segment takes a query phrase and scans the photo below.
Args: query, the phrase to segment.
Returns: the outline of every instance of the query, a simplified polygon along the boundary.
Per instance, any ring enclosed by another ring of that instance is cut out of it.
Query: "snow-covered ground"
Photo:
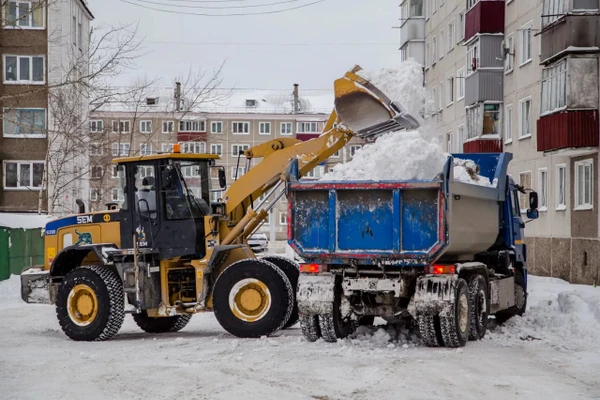
[[[336,399],[600,399],[600,288],[572,285],[556,279],[531,277],[528,314],[522,318],[516,318],[480,342],[470,342],[463,349],[435,349],[422,347],[417,339],[400,335],[400,341],[389,342],[390,334],[379,328],[364,330],[354,338],[334,344],[305,342],[297,326],[274,337],[256,340],[237,339],[223,331],[211,314],[197,315],[184,330],[176,334],[151,335],[141,332],[129,317],[118,335],[112,341],[88,343],[69,341],[58,327],[53,306],[23,304],[19,298],[19,278],[14,277],[0,284],[0,399]]]

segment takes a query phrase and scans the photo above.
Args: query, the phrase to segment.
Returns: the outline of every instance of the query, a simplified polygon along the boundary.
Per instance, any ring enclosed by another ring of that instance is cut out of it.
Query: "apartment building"
[[[400,54],[402,62],[411,58],[423,65],[425,64],[425,0],[402,0],[400,7]]]
[[[48,167],[52,148],[63,142],[62,131],[58,125],[52,100],[53,92],[51,88],[64,80],[73,63],[85,59],[88,47],[90,21],[94,18],[84,0],[39,1],[19,0],[3,2],[0,35],[0,58],[2,65],[2,80],[0,84],[0,109],[2,122],[0,126],[0,159],[2,166],[0,173],[0,211],[15,212],[32,212],[36,211],[61,213],[74,210],[75,199],[88,192],[84,176],[80,179],[60,179],[52,174],[57,170]],[[87,109],[86,99],[76,95],[79,107],[74,114],[84,116]],[[67,165],[71,170],[88,162],[86,156],[79,156]],[[59,199],[54,196],[52,202],[48,202],[49,192],[59,186],[63,196]],[[64,207],[54,210],[50,206],[64,201]],[[54,181],[59,185],[48,185]]]
[[[174,143],[180,143],[182,153],[210,153],[220,155],[217,165],[224,166],[229,184],[242,176],[261,159],[249,161],[239,153],[267,141],[280,138],[294,138],[304,141],[317,137],[321,134],[333,106],[333,93],[325,90],[303,90],[300,96],[296,85],[294,92],[290,90],[217,90],[206,100],[190,109],[178,111],[171,91],[166,91],[159,96],[147,97],[142,105],[120,104],[105,105],[90,115],[90,154],[92,166],[90,201],[91,209],[102,209],[106,203],[123,201],[123,195],[119,185],[117,169],[110,165],[111,157],[141,155],[172,151]],[[272,209],[268,221],[261,227],[261,231],[278,240],[285,240],[287,233],[287,206],[284,198]],[[348,160],[363,144],[357,139],[353,139],[351,143],[309,174],[306,179],[316,179],[338,163]],[[211,200],[218,201],[225,191],[219,191],[215,175],[211,184],[214,190]]]

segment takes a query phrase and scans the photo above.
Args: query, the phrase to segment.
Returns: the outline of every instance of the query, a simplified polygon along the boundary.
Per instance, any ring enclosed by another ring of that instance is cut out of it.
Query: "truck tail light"
[[[313,273],[315,274],[321,272],[321,264],[310,263],[308,264],[300,264],[300,272],[307,273]]]
[[[455,274],[455,266],[453,265],[433,265],[429,267],[429,273],[432,274],[436,275],[447,274]]]

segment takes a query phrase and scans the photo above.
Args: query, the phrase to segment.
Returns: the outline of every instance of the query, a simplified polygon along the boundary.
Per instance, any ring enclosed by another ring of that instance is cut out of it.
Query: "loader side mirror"
[[[226,178],[225,170],[223,169],[219,169],[218,174],[218,179],[220,188],[224,189],[227,185]]]
[[[529,209],[533,210],[537,210],[538,208],[538,195],[536,192],[532,191],[529,194]]]

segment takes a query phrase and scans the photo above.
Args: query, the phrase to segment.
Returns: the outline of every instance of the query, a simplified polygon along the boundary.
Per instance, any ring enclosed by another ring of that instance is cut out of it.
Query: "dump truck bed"
[[[494,244],[500,232],[500,206],[505,199],[506,170],[511,154],[456,154],[457,158],[473,160],[480,166],[482,175],[497,183],[495,187],[485,187],[453,180],[453,159],[450,157],[438,179],[431,181],[346,181],[342,182],[312,181],[291,182],[288,186],[289,214],[288,241],[302,258],[335,264],[369,264],[378,263],[401,266],[422,266],[429,265],[442,257],[460,260],[472,259],[473,255],[486,250]]]

